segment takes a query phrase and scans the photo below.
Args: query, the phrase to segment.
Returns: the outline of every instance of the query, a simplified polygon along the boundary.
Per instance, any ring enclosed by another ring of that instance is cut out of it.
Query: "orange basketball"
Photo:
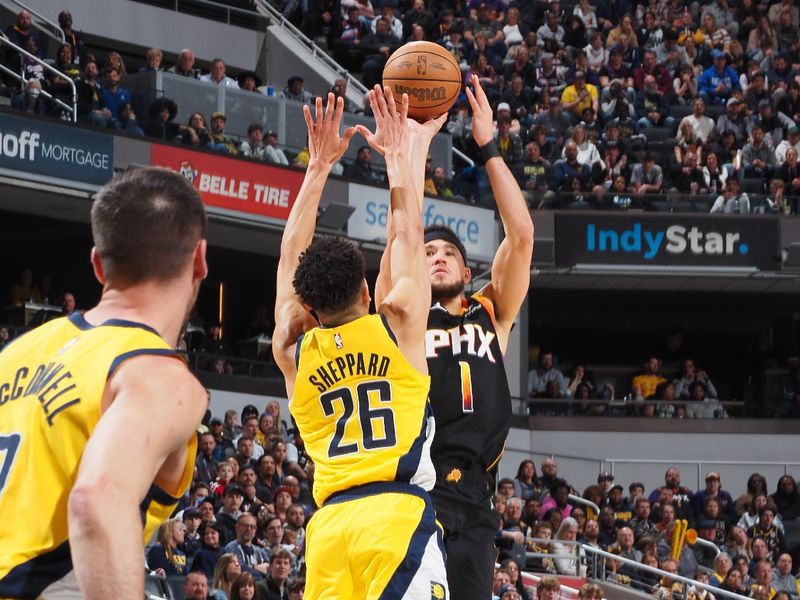
[[[409,94],[409,116],[419,121],[425,121],[436,117],[449,110],[455,102],[462,88],[462,75],[457,61],[452,53],[437,44],[426,41],[418,41],[406,44],[395,51],[389,58],[383,70],[383,84],[390,87],[398,103],[403,93]]]

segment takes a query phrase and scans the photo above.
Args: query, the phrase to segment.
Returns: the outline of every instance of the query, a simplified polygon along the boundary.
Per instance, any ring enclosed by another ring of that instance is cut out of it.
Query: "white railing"
[[[338,63],[313,41],[287,19],[276,8],[269,4],[268,0],[254,0],[257,10],[271,19],[282,28],[288,31],[300,42],[305,45],[314,58],[322,62],[329,68],[333,70],[341,77],[347,79],[349,89],[353,89],[360,93],[362,97],[366,95],[368,91],[362,82],[353,76],[343,67]]]
[[[585,553],[586,557],[593,556],[594,571],[586,574],[589,579],[612,583],[619,583],[606,578],[607,572],[605,565],[608,560],[627,565],[633,570],[657,575],[659,579],[667,578],[684,584],[684,599],[688,593],[690,586],[708,591],[716,597],[721,597],[731,600],[747,600],[748,597],[690,579],[677,574],[670,573],[589,545],[574,541],[536,538],[528,538],[526,542],[533,542],[545,545],[556,542],[562,545],[573,547],[574,551],[571,555],[557,555],[546,552],[527,552],[526,557],[535,559],[539,558],[558,559],[578,563],[581,559],[579,553],[580,549]],[[539,580],[543,574],[534,574],[524,571],[522,577]],[[705,540],[698,539],[696,543],[705,547],[709,545],[715,547],[718,554],[720,549]],[[642,591],[639,587],[631,587],[631,589]],[[575,572],[580,573],[581,569],[576,567]],[[566,573],[560,575],[575,576]]]
[[[13,4],[28,12],[39,20],[50,26],[46,27],[32,18],[31,26],[37,29],[49,37],[55,40],[61,44],[65,43],[66,39],[64,34],[59,25],[25,4],[19,0],[1,0],[0,4],[5,6],[14,12],[8,5]]]
[[[41,93],[42,95],[71,113],[71,119],[73,122],[77,121],[77,93],[74,81],[64,73],[54,68],[46,62],[31,54],[22,48],[12,42],[6,37],[0,36],[0,46],[7,46],[40,65],[46,70],[58,76],[68,82],[72,92],[72,103],[71,107],[42,88]],[[24,70],[20,73],[15,72],[0,64],[0,70],[1,70],[21,83],[23,91],[28,80],[24,76]]]

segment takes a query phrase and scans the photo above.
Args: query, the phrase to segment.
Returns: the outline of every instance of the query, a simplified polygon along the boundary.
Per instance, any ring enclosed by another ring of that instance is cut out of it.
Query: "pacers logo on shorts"
[[[443,584],[436,582],[431,581],[431,600],[443,600],[445,597],[445,588]]]

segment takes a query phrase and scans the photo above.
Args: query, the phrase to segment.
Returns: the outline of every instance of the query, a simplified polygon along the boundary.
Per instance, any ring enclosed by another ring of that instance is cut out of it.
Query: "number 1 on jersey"
[[[462,403],[462,411],[465,413],[474,413],[472,388],[471,371],[469,363],[463,361],[459,361],[461,385]]]

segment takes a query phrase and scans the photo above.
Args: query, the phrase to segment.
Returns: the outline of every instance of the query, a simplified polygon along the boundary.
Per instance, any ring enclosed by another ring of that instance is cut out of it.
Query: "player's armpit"
[[[128,598],[140,600],[144,592],[140,565],[142,553],[142,524],[139,506],[154,481],[169,489],[178,486],[185,461],[193,459],[187,455],[186,447],[205,413],[208,401],[207,392],[179,360],[169,358],[144,355],[124,361],[109,381],[107,393],[111,396],[110,404],[100,419],[85,448],[76,481],[69,499],[70,545],[77,578],[85,598]]]

